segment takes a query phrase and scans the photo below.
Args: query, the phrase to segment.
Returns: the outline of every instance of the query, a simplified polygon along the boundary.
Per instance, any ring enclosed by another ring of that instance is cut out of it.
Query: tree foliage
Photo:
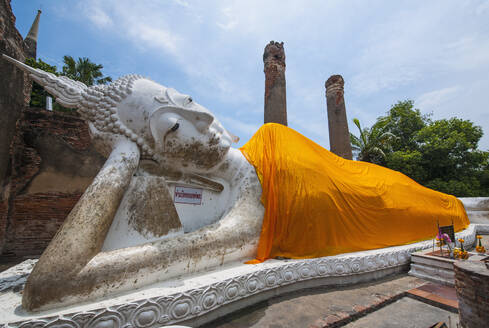
[[[387,131],[386,120],[379,120],[369,128],[362,128],[358,119],[354,117],[353,121],[359,131],[359,138],[350,133],[350,140],[352,145],[352,149],[357,152],[357,156],[359,160],[380,164],[385,160],[385,149],[389,147],[389,144],[396,138],[393,134]]]
[[[29,106],[31,107],[46,108],[46,98],[49,94],[44,88],[37,83],[33,82],[30,101]],[[44,71],[58,75],[56,66],[49,65],[40,59],[36,60],[32,58],[27,58],[25,62],[28,65],[32,67],[44,70]]]
[[[108,83],[112,81],[112,77],[104,77],[101,71],[103,65],[93,63],[87,57],[80,58],[76,61],[72,56],[67,56],[67,55],[63,57],[64,64],[62,70],[62,75],[66,76],[74,80],[82,82],[88,86],[96,84],[104,84]]]
[[[378,119],[386,121],[387,130],[396,136],[396,139],[391,142],[392,151],[415,150],[417,149],[417,141],[413,136],[430,122],[428,115],[422,115],[419,109],[414,109],[414,104],[412,100],[408,100],[404,101],[400,101],[391,107],[386,116]]]
[[[392,134],[390,138],[386,139],[386,143],[378,144],[384,154],[382,161],[359,155],[358,159],[380,164],[395,170],[402,172],[421,184],[433,189],[458,196],[489,196],[489,168],[488,163],[489,153],[478,149],[478,143],[483,134],[481,127],[474,125],[471,121],[455,118],[436,120],[432,121],[428,115],[422,115],[419,109],[414,109],[412,101],[408,100],[396,103],[384,116],[379,118],[370,129],[364,128],[367,132],[377,125],[383,126],[382,132]],[[358,144],[353,140],[360,139],[352,135],[351,140],[353,149],[358,149]]]

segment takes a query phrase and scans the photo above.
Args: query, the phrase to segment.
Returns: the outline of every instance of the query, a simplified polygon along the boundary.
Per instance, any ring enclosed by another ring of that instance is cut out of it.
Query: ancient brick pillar
[[[488,327],[489,323],[489,269],[480,261],[456,261],[453,266],[455,273],[455,285],[459,306],[460,323],[462,327],[469,328]]]
[[[287,125],[286,96],[285,67],[285,55],[282,41],[281,43],[271,41],[264,49],[263,59],[264,63],[265,82],[264,117],[264,123],[268,123],[272,122]]]
[[[344,81],[341,75],[333,75],[325,82],[326,92],[327,108],[329,132],[330,147],[330,151],[346,159],[352,159],[352,150],[350,140],[344,98]]]
[[[37,42],[39,26],[39,22],[40,18],[41,10],[38,10],[38,12],[30,29],[25,39],[24,40],[26,51],[26,57],[28,58],[32,58],[36,59],[37,49]]]

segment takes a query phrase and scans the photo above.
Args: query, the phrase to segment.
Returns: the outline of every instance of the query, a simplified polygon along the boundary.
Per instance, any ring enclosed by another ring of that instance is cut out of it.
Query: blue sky
[[[272,1],[250,0],[246,1],[124,0],[13,0],[11,4],[17,19],[16,26],[24,37],[27,33],[38,9],[42,7],[38,45],[38,57],[61,69],[63,55],[85,57],[104,65],[104,73],[115,78],[126,74],[135,73],[147,76],[158,82],[187,94],[213,112],[227,129],[241,138],[240,145],[247,141],[263,122],[264,78],[262,56],[265,45],[271,40],[284,41],[286,55],[287,105],[289,126],[329,149],[324,82],[331,74],[341,74],[345,80],[345,100],[351,132],[358,133],[351,120],[355,117],[368,126],[399,100],[412,99],[423,113],[432,113],[435,119],[457,117],[470,120],[483,127],[485,134],[480,143],[480,149],[489,150],[489,1],[478,0],[402,1]]]

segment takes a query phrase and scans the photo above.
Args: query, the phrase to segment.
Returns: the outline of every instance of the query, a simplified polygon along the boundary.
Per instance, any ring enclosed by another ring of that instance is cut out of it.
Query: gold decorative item
[[[478,245],[476,247],[476,251],[479,253],[485,253],[485,251],[486,251],[484,246],[482,246],[481,239],[482,241],[482,237],[481,235],[477,235],[478,243]]]

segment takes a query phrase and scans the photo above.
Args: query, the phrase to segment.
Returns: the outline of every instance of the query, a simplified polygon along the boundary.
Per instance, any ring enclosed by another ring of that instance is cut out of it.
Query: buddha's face
[[[150,80],[143,79],[135,82],[132,94],[119,106],[119,115],[126,125],[146,139],[155,153],[165,160],[166,164],[178,170],[202,172],[210,169],[222,161],[229,149],[233,140],[231,136],[207,109],[196,103],[188,96],[180,93],[173,89],[164,87]],[[136,124],[134,115],[138,115],[142,124]]]
[[[182,113],[177,109],[165,110],[160,112],[156,112],[151,121],[151,129],[155,142],[155,151],[162,156],[169,162],[183,169],[207,170],[218,164],[223,158],[231,146],[231,138],[217,121],[213,120],[210,122],[206,119],[200,116],[189,118],[187,113]]]

